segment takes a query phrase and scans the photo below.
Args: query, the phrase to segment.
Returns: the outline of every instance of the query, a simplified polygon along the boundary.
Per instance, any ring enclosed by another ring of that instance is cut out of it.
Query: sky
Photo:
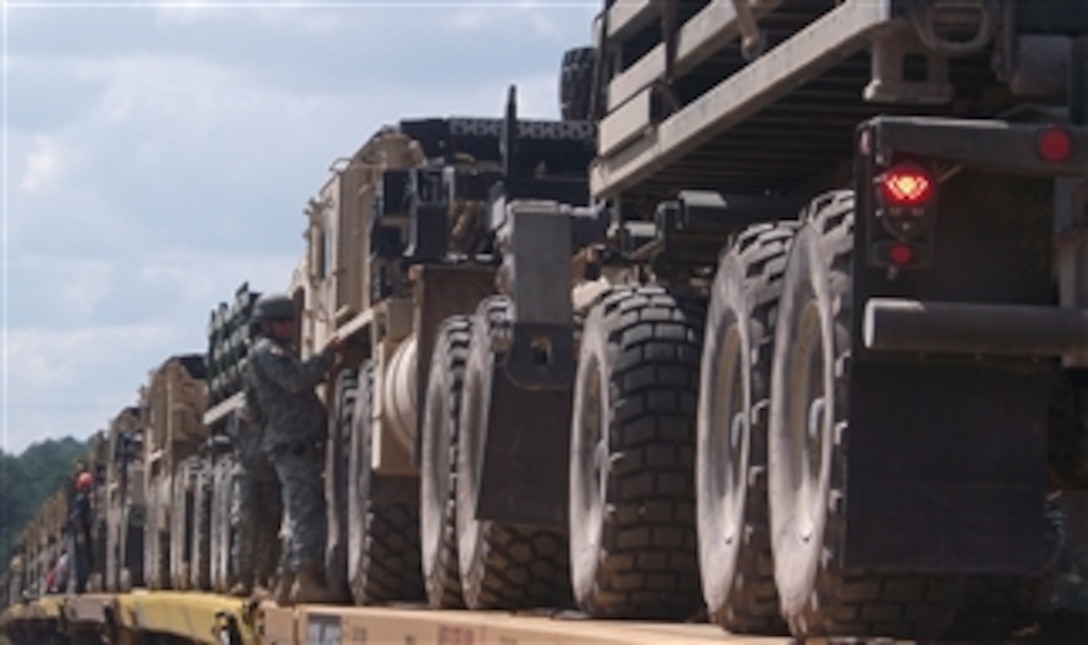
[[[398,1],[118,2],[1,0],[3,57],[2,347],[0,406],[3,451],[18,454],[34,442],[70,435],[81,439],[104,427],[124,407],[135,404],[150,371],[174,354],[205,352],[208,313],[245,281],[258,291],[284,289],[303,250],[304,206],[326,179],[332,161],[350,155],[383,124],[410,117],[501,116],[507,85],[518,84],[522,116],[556,118],[559,62],[564,49],[588,44],[599,0]]]

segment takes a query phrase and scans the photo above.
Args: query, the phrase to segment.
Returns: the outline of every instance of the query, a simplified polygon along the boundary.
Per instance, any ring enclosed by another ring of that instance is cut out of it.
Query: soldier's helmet
[[[287,320],[295,318],[295,308],[294,303],[287,295],[275,293],[262,295],[254,305],[250,322],[255,323],[266,321]]]

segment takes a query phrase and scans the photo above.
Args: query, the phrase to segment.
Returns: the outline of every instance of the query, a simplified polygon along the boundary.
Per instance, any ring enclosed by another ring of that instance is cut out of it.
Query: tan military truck
[[[687,618],[704,609],[728,630],[813,637],[937,637],[961,620],[979,582],[1033,584],[1047,572],[1057,530],[1047,492],[1088,487],[1085,189],[1087,4],[982,0],[738,0],[698,2],[604,2],[593,45],[565,59],[563,123],[525,123],[511,100],[505,120],[443,119],[404,121],[382,129],[341,163],[305,210],[307,251],[289,286],[302,317],[299,345],[310,355],[333,334],[349,339],[347,361],[323,395],[328,407],[329,580],[363,603],[428,597],[432,605],[479,608],[574,602],[594,617]],[[543,140],[566,156],[545,159]]]
[[[180,477],[175,474],[185,459],[195,454],[208,433],[202,422],[206,401],[204,356],[197,354],[186,354],[171,357],[149,375],[149,381],[141,395],[141,414],[144,431],[142,454],[147,509],[144,534],[144,575],[147,586],[152,589],[183,588],[188,586],[189,543],[187,539],[188,517],[191,513],[191,480],[186,471]]]
[[[105,512],[107,525],[105,571],[105,588],[110,591],[127,591],[143,584],[143,530],[146,507],[142,444],[144,427],[139,406],[130,406],[123,409],[111,420],[108,435],[108,456],[104,494],[106,498]]]
[[[450,436],[423,433],[428,408],[433,416],[432,433],[448,432],[443,419],[457,412],[472,314],[504,303],[480,304],[499,290],[503,248],[510,238],[497,231],[513,199],[587,195],[585,168],[591,156],[592,127],[582,122],[519,120],[512,106],[507,118],[448,118],[404,120],[380,129],[352,155],[333,164],[329,178],[304,209],[306,248],[288,288],[301,316],[299,344],[305,357],[321,349],[333,334],[346,339],[345,362],[323,392],[330,422],[325,474],[328,515],[327,576],[331,585],[360,603],[429,598],[435,606],[463,605],[454,546],[456,541]],[[473,600],[484,604],[561,602],[565,594],[564,543],[553,525],[511,533],[517,562],[510,564],[510,584],[496,600]],[[532,485],[544,495],[527,494],[521,478],[510,471],[500,485],[510,495],[501,503],[527,525],[552,523],[552,504],[542,498],[564,494],[563,478],[546,475]],[[503,413],[518,416],[520,427],[539,428],[545,420],[567,416],[569,391],[544,385],[544,396],[524,398],[516,390],[502,390]],[[570,340],[550,337],[547,323],[557,316],[569,327],[570,306],[547,314],[524,350],[571,358]],[[503,574],[477,550],[471,555],[488,573],[468,579],[474,599]],[[534,431],[491,437],[489,443],[502,453]],[[552,284],[571,285],[562,276],[571,258],[563,257]],[[487,548],[498,548],[497,532],[486,537],[469,527]],[[546,262],[556,261],[570,244],[541,257]],[[537,447],[546,460],[552,451],[546,441]],[[523,473],[536,478],[540,473],[530,464]],[[541,313],[524,304],[526,316]],[[524,245],[532,234],[517,238]],[[524,285],[533,280],[519,273]],[[544,563],[529,564],[538,555]]]

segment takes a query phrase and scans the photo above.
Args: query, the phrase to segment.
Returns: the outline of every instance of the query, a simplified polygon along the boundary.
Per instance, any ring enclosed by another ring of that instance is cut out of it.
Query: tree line
[[[32,445],[17,456],[0,451],[0,555],[4,558],[0,565],[0,571],[6,571],[10,562],[13,547],[19,534],[46,500],[64,485],[71,474],[75,460],[86,457],[89,448],[88,443],[69,437],[58,440],[50,439]]]

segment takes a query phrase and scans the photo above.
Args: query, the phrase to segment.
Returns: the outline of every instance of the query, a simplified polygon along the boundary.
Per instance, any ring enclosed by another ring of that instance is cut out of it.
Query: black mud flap
[[[572,397],[570,388],[531,390],[519,388],[513,383],[501,361],[497,361],[493,374],[488,426],[477,508],[477,519],[510,523],[543,526],[567,532],[568,510],[570,425]]]
[[[845,553],[847,567],[956,573],[1029,574],[1040,571],[1044,556],[1044,509],[1047,444],[1048,367],[1039,365],[918,365],[860,362],[853,365],[850,426],[847,440],[846,503],[848,520]]]

